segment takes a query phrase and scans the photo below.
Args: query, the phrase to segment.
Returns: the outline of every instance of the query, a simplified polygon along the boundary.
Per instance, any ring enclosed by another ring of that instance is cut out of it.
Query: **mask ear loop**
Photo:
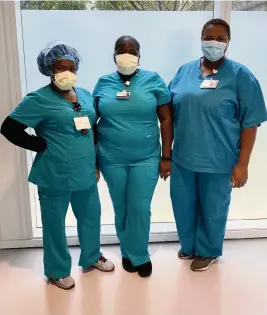
[[[224,54],[226,58],[228,57],[229,53],[228,49],[229,51],[229,46],[230,42],[228,42],[225,50],[225,54]]]

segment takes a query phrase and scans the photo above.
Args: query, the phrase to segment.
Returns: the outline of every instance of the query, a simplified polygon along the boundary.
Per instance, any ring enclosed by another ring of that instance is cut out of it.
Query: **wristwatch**
[[[172,161],[172,157],[170,156],[163,156],[162,155],[161,160],[166,161]]]

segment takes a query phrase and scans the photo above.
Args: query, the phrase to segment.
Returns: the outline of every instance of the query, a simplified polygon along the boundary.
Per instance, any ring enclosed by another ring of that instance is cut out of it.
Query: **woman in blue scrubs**
[[[101,77],[98,82],[93,93],[96,103],[100,120],[97,127],[98,133],[98,149],[100,169],[107,183],[115,211],[115,222],[117,234],[120,241],[123,267],[127,272],[137,272],[142,277],[149,277],[152,272],[152,266],[149,255],[148,248],[150,225],[150,206],[159,175],[165,179],[171,174],[171,149],[173,138],[172,113],[171,114],[170,96],[167,86],[157,73],[138,69],[140,54],[140,46],[137,40],[129,36],[124,36],[116,40],[114,58],[117,68],[117,72]],[[158,125],[159,119],[162,139],[162,152],[160,144],[160,133]]]
[[[171,181],[171,196],[178,233],[182,248],[178,254],[181,259],[194,259],[190,269],[194,271],[206,271],[222,254],[223,243],[232,187],[237,188],[243,187],[246,183],[248,178],[248,165],[256,137],[257,127],[267,119],[266,110],[263,96],[259,83],[252,73],[244,66],[226,58],[225,54],[230,40],[230,27],[226,22],[220,19],[213,19],[205,24],[202,31],[202,49],[204,57],[182,66],[170,84],[170,90],[173,102],[174,118],[174,130],[173,165]]]
[[[70,276],[71,270],[71,258],[67,245],[65,230],[65,220],[68,207],[70,203],[77,220],[78,233],[81,249],[79,265],[86,268],[92,266],[102,271],[111,271],[115,269],[113,263],[103,257],[100,251],[100,205],[97,186],[94,138],[92,127],[96,121],[96,116],[93,98],[87,90],[73,86],[76,82],[76,73],[78,69],[80,60],[77,51],[68,45],[60,43],[51,43],[39,55],[37,61],[40,72],[51,79],[50,84],[26,96],[21,103],[10,115],[2,125],[1,132],[9,141],[23,148],[37,152],[29,177],[29,181],[38,186],[42,217],[43,231],[44,261],[45,274],[50,282],[63,289],[68,290],[74,287],[74,279]],[[30,136],[25,130],[29,127],[36,131],[36,136]]]

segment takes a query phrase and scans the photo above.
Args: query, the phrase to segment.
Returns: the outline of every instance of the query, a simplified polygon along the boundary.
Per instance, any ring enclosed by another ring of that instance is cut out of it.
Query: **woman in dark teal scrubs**
[[[172,116],[170,102],[170,96],[167,86],[158,74],[137,68],[140,56],[140,46],[137,40],[129,36],[125,36],[118,39],[115,45],[114,56],[118,71],[100,78],[93,93],[97,106],[100,119],[98,125],[98,143],[99,165],[108,186],[115,212],[115,221],[117,233],[121,245],[122,261],[124,269],[129,272],[138,272],[141,277],[149,277],[152,272],[152,266],[149,255],[148,248],[150,225],[150,208],[153,195],[158,180],[159,174],[166,179],[171,174],[171,150],[173,135]],[[159,120],[162,138],[162,151],[160,144],[160,131],[158,125]]]
[[[173,102],[175,132],[174,136],[173,159],[173,170],[171,180],[171,198],[180,241],[182,248],[179,253],[179,257],[183,259],[194,258],[191,268],[195,271],[205,271],[222,255],[223,243],[232,187],[242,187],[246,184],[248,176],[248,165],[256,137],[257,127],[267,119],[265,104],[260,85],[252,73],[244,66],[226,58],[225,54],[230,40],[230,27],[224,20],[214,19],[205,24],[202,31],[202,43],[203,57],[182,66],[170,84],[170,90]]]
[[[113,263],[103,257],[100,251],[100,206],[96,178],[95,150],[92,127],[96,121],[96,116],[93,98],[87,90],[73,86],[76,82],[76,73],[80,62],[78,52],[67,44],[48,44],[46,49],[42,51],[38,57],[38,63],[39,69],[42,74],[51,78],[50,84],[26,96],[21,103],[10,115],[3,124],[1,131],[10,141],[17,145],[37,152],[29,177],[29,181],[38,186],[39,196],[42,214],[45,275],[57,286],[66,290],[73,288],[75,284],[73,279],[70,275],[71,271],[71,258],[67,245],[65,230],[65,217],[70,203],[77,220],[78,233],[81,249],[79,265],[83,267],[92,266],[102,271],[111,271],[115,269]],[[35,130],[37,137],[30,136],[25,131],[29,126]]]

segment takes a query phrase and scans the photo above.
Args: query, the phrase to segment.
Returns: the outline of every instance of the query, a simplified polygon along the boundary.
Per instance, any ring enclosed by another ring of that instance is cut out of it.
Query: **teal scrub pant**
[[[181,246],[185,254],[206,257],[218,257],[222,255],[224,237],[228,213],[231,197],[231,193],[232,187],[230,183],[231,178],[231,174],[207,173],[199,173],[187,170],[183,168],[174,162],[172,167],[171,186],[171,196],[174,214],[178,233]]]
[[[42,218],[43,232],[44,262],[45,275],[49,278],[57,279],[69,276],[71,272],[71,257],[68,249],[65,231],[65,220],[69,204],[71,204],[74,214],[77,220],[78,237],[80,242],[81,252],[79,263],[80,267],[88,267],[97,262],[101,255],[100,250],[100,204],[97,185],[93,185],[88,189],[80,191],[57,191],[44,188],[38,186]]]
[[[139,165],[126,166],[110,165],[99,165],[104,178],[107,183],[115,212],[115,223],[117,235],[120,241],[121,249],[121,253],[124,258],[130,259],[133,265],[138,266],[150,261],[148,249],[149,235],[150,231],[151,205],[152,198],[159,178],[159,159],[153,159]]]

